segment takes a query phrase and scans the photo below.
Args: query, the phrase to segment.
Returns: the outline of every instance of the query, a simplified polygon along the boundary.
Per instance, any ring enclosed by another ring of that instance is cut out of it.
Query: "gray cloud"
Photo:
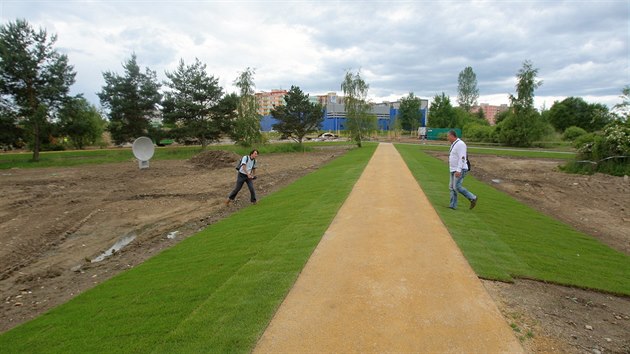
[[[256,81],[258,89],[287,88],[294,84],[311,93],[337,92],[346,69],[360,70],[370,85],[370,92],[376,99],[399,97],[412,91],[423,98],[444,92],[456,100],[458,73],[469,65],[476,73],[481,96],[496,97],[507,104],[507,94],[514,92],[515,76],[524,60],[532,60],[545,84],[535,93],[540,97],[585,96],[592,100],[612,104],[623,86],[630,84],[629,57],[629,8],[626,1],[443,1],[299,2],[285,1],[263,2],[248,1],[226,2],[206,1],[110,2],[106,1],[74,2],[23,1],[3,3],[0,16],[3,23],[22,18],[59,36],[59,47],[67,54],[78,73],[74,90],[93,98],[102,85],[102,71],[122,71],[121,64],[135,51],[140,65],[156,71],[162,79],[165,70],[173,70],[182,57],[188,63],[198,58],[207,64],[209,73],[217,77],[228,92],[233,91],[232,82],[238,72],[248,67],[256,68]]]

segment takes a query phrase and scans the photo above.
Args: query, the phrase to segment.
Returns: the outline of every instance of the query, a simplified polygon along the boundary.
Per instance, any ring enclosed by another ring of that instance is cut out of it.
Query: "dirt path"
[[[258,353],[331,352],[478,352],[489,353],[504,352],[517,353],[523,350],[494,303],[464,258],[393,145],[381,144],[348,198],[335,218],[292,289],[254,350]],[[370,217],[366,219],[365,206],[370,206]]]

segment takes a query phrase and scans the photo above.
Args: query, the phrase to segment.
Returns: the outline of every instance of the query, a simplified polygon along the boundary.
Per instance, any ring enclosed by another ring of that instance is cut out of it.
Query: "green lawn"
[[[482,154],[508,156],[524,157],[539,158],[551,158],[568,160],[576,158],[574,152],[532,149],[518,148],[497,148],[473,146],[469,145],[467,150],[472,154]],[[428,144],[412,144],[416,150],[427,151],[449,151],[450,144],[443,143],[441,144],[430,143]],[[396,144],[399,145],[406,145],[404,144]]]
[[[509,281],[515,277],[532,279],[619,294],[630,295],[630,257],[612,249],[592,237],[578,231],[521,203],[504,193],[476,180],[473,174],[466,177],[465,186],[479,196],[481,202],[473,211],[467,209],[468,202],[462,197],[462,207],[455,211],[447,208],[449,199],[448,180],[448,168],[445,163],[424,153],[415,145],[396,145],[399,151],[427,196],[475,271],[482,278]]]
[[[121,274],[32,321],[0,335],[0,353],[123,353],[142,352],[165,353],[249,352],[284,298],[377,147],[373,144],[351,151],[278,192],[261,200],[258,205],[246,208],[194,235],[133,269]]]
[[[37,163],[32,161],[32,153],[0,153],[0,170],[14,168],[68,167],[89,164],[113,163],[129,161],[136,161],[131,148],[115,148],[111,149],[87,150],[78,150],[47,152],[40,153],[40,159]],[[305,143],[301,146],[292,143],[270,144],[263,145],[257,148],[261,154],[308,151],[317,146],[342,145],[350,145],[346,142],[320,142],[318,143]],[[187,159],[203,151],[200,146],[170,146],[166,147],[156,147],[152,160]],[[241,155],[248,154],[251,149],[232,144],[230,145],[209,145],[206,150],[224,150],[233,151]]]
[[[191,237],[133,269],[119,275],[40,317],[0,336],[0,353],[40,353],[147,352],[162,353],[249,352],[284,298],[373,153],[375,145],[367,143],[364,148],[352,150],[322,168],[274,194]],[[630,296],[630,257],[609,248],[598,241],[536,211],[468,176],[465,185],[480,196],[480,205],[472,211],[464,208],[454,211],[448,209],[447,167],[445,163],[422,152],[417,145],[397,145],[398,149],[473,268],[480,277],[508,281],[517,276]]]

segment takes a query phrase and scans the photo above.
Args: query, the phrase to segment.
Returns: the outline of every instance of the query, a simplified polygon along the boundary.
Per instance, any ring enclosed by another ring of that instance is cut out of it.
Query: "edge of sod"
[[[261,335],[367,164],[377,145],[367,143],[363,148],[351,150],[319,169],[260,201],[258,205],[246,208],[153,257],[137,267],[120,274],[39,317],[0,335],[0,345],[5,353],[38,352],[150,352],[161,353],[184,352],[249,352]]]
[[[445,163],[411,146],[396,144],[397,148],[409,168],[477,275],[482,278],[509,282],[516,278],[532,279],[551,283],[588,289],[619,295],[630,296],[630,257],[609,247],[598,240],[519,202],[510,196],[474,178],[474,171],[466,177],[465,186],[481,199],[475,210],[468,210],[468,202],[460,195],[460,207],[455,211],[447,208],[449,199],[448,180],[448,169]]]

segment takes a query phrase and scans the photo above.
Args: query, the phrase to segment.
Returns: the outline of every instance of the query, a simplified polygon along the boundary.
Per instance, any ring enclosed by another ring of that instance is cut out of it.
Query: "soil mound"
[[[200,153],[190,158],[189,162],[200,168],[209,168],[213,169],[217,168],[232,167],[237,165],[237,161],[242,157],[235,153],[236,152],[221,150],[208,150]]]

